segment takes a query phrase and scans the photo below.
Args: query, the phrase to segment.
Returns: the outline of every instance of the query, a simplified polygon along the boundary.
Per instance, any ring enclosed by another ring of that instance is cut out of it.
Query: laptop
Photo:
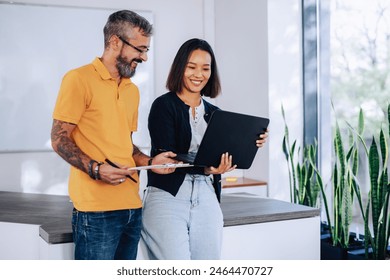
[[[249,169],[253,161],[258,149],[256,145],[256,141],[262,133],[266,131],[270,119],[221,110],[215,110],[211,117],[204,135],[201,142],[197,154],[177,154],[176,159],[195,166],[205,167],[212,166],[216,167],[219,166],[222,154],[226,152],[232,155],[233,165],[237,165],[238,169]]]

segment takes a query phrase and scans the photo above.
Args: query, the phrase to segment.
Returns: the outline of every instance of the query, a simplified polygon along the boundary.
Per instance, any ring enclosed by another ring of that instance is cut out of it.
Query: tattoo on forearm
[[[143,154],[136,145],[133,144],[133,157],[142,155]]]
[[[147,160],[148,162],[149,157],[144,154],[137,146],[133,144],[133,155],[132,155],[135,162],[137,166],[146,165],[147,165]]]
[[[67,131],[62,128],[63,122],[62,122],[56,120],[53,122],[53,126],[51,135],[52,143],[56,143],[57,149],[57,153],[65,160],[70,164],[75,167],[85,172],[88,172],[86,167],[83,161],[88,161],[88,156],[80,150],[80,148],[67,136]]]

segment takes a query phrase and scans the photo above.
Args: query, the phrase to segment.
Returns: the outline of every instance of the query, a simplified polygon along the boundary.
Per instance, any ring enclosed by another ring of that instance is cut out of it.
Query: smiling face
[[[147,53],[150,42],[150,37],[143,36],[139,29],[135,29],[132,38],[130,39],[119,38],[122,45],[120,52],[116,59],[116,65],[119,75],[124,78],[129,78],[134,76],[138,63],[142,63],[148,60]]]
[[[197,49],[192,52],[187,63],[184,73],[183,82],[183,93],[196,93],[200,94],[202,89],[204,88],[208,81],[211,75],[211,55],[207,52],[203,50]]]
[[[138,63],[142,63],[142,60],[140,60],[137,58],[135,58],[130,61],[129,62],[123,54],[123,49],[120,54],[117,58],[117,62],[116,64],[118,72],[120,76],[120,77],[127,78],[133,77],[136,71],[136,66],[137,68]]]

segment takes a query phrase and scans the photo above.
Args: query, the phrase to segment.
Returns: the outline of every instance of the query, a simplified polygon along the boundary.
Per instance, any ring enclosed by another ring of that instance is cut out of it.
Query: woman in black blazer
[[[219,167],[205,167],[177,168],[173,173],[165,175],[148,172],[148,186],[144,200],[142,237],[148,249],[149,259],[219,259],[221,250],[223,218],[219,203],[221,190],[221,174],[234,170],[236,166],[232,164],[232,157],[227,153],[222,155]],[[180,48],[173,62],[167,81],[169,92],[157,98],[153,103],[149,115],[148,126],[151,138],[151,157],[166,151],[172,151],[176,153],[196,153],[212,113],[219,109],[207,101],[202,97],[216,98],[220,92],[220,82],[215,57],[212,49],[206,41],[199,39],[191,39],[184,43]],[[267,135],[263,134],[257,142],[257,146],[261,147],[265,142]]]

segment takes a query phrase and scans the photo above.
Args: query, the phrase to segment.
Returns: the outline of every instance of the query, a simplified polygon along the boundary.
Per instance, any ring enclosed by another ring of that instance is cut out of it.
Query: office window
[[[323,1],[313,0],[302,0],[303,40],[303,85],[304,113],[304,138],[305,144],[310,144],[314,139],[318,139],[319,145],[318,165],[330,190],[333,147],[333,135],[335,128],[335,122],[337,118],[344,140],[348,142],[348,123],[354,127],[358,124],[359,109],[363,109],[365,120],[365,142],[370,145],[373,135],[377,135],[382,126],[387,133],[388,127],[384,126],[387,116],[387,106],[390,102],[390,2],[386,0],[327,0]],[[367,204],[367,196],[370,184],[367,167],[366,157],[361,154],[365,152],[360,148],[360,159],[361,163],[358,176],[363,197],[363,205]],[[363,232],[363,222],[360,216],[360,211],[357,205],[354,211],[354,223],[350,230]]]
[[[364,139],[368,147],[371,143],[373,135],[379,135],[380,127],[386,123],[387,113],[387,105],[390,101],[390,2],[385,0],[374,0],[370,1],[358,0],[336,0],[331,2],[330,11],[330,18],[331,50],[330,54],[331,76],[330,81],[332,101],[334,105],[334,114],[343,132],[347,135],[347,122],[357,128],[360,108],[364,111],[365,122]],[[360,167],[358,177],[362,190],[364,206],[367,202],[367,195],[370,185],[366,158],[363,154],[364,150],[360,149],[361,169]],[[356,227],[363,233],[363,226],[358,209],[354,209],[357,223]]]
[[[331,2],[331,90],[336,116],[342,124],[346,120],[356,125],[358,117],[359,109],[363,109],[365,115],[367,135],[371,135],[378,131],[387,114],[387,105],[390,100],[389,90],[390,82],[390,2],[385,0],[374,0],[370,1],[358,0],[336,0]]]
[[[390,2],[385,0],[334,0],[330,1],[302,0],[303,38],[303,61],[304,135],[305,143],[310,144],[314,139],[318,139],[319,145],[318,165],[330,190],[331,168],[333,150],[332,144],[336,118],[340,127],[345,142],[348,142],[348,124],[357,128],[360,108],[365,116],[365,129],[364,138],[369,147],[373,135],[378,135],[379,129],[383,126],[386,132],[388,128],[384,126],[387,116],[387,106],[390,102]],[[366,159],[361,148],[360,165],[358,177],[362,193],[363,205],[367,204],[367,196],[370,184]],[[357,205],[354,211],[354,224],[350,230],[363,232],[363,222],[360,217],[360,211]]]

